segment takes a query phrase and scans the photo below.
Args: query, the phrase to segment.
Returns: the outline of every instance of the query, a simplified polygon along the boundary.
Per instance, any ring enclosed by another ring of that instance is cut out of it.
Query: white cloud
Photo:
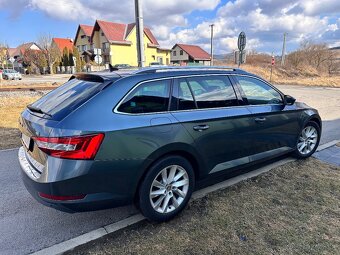
[[[216,53],[234,50],[237,37],[241,30],[246,32],[248,40],[247,48],[256,48],[260,50],[269,52],[274,51],[278,52],[282,44],[282,36],[284,32],[288,33],[287,40],[287,46],[291,49],[296,48],[301,41],[307,39],[326,42],[331,44],[340,43],[340,0],[287,0],[283,1],[273,0],[241,0],[229,1],[221,6],[221,0],[144,0],[143,4],[145,24],[151,27],[159,42],[165,47],[172,47],[176,42],[198,44],[208,50],[210,39],[210,24],[214,23]],[[0,0],[0,8],[10,10],[12,17],[19,15],[23,8],[32,8],[43,12],[52,18],[90,23],[96,19],[109,20],[119,22],[134,22],[134,1],[130,0],[125,1],[119,0],[37,0]],[[217,12],[215,17],[210,19],[189,16],[192,12],[196,10]],[[196,25],[192,27],[193,20]]]

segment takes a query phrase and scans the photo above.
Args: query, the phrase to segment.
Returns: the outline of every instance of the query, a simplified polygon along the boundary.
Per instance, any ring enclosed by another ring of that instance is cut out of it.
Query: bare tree
[[[292,66],[293,68],[298,69],[305,61],[305,55],[303,51],[299,50],[292,52],[289,55],[288,53],[287,60],[288,64]]]
[[[327,69],[328,74],[330,75],[339,71],[340,64],[338,60],[337,59],[337,55],[335,51],[330,49],[328,49],[326,53],[326,56],[325,65]]]
[[[38,50],[29,49],[24,52],[24,54],[23,59],[25,64],[27,65],[31,72],[34,67],[37,67],[41,72],[43,68],[47,67],[47,62],[45,54],[42,52],[44,51]]]
[[[52,36],[49,34],[43,34],[39,36],[38,40],[38,44],[41,48],[43,53],[45,56],[47,63],[48,66],[50,70],[50,72],[52,75],[54,71],[53,69],[53,65],[59,61],[61,56],[61,54],[58,48],[52,44]]]
[[[7,60],[8,56],[8,46],[6,44],[2,43],[0,43],[0,62],[3,69],[4,67],[4,62]]]

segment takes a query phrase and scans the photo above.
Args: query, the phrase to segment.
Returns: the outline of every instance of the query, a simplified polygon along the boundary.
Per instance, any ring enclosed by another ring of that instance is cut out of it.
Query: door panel
[[[247,106],[243,106],[239,105],[237,96],[236,96],[232,85],[229,79],[225,76],[204,76],[200,77],[194,77],[186,79],[175,79],[174,86],[174,97],[178,100],[177,107],[178,110],[171,113],[183,126],[195,141],[195,145],[197,150],[205,161],[207,167],[205,174],[207,174],[218,165],[225,162],[251,155],[253,152],[250,142],[252,138],[251,129],[251,123],[249,120],[250,112]],[[218,171],[225,170],[221,166]]]
[[[251,117],[253,133],[253,140],[252,142],[256,149],[256,153],[260,153],[285,147],[293,147],[295,144],[297,135],[299,131],[299,112],[291,110],[291,107],[284,105],[281,93],[268,84],[261,80],[256,78],[244,76],[234,76],[234,79],[245,101],[248,105],[248,108],[251,113]]]
[[[207,174],[218,164],[247,156],[254,154],[253,148],[251,145],[253,137],[252,132],[252,125],[249,116],[250,113],[247,107],[234,107],[236,108],[231,108],[207,110],[183,111],[173,112],[172,114],[183,126],[193,138],[195,142],[196,149],[205,160],[208,168],[206,174]],[[200,130],[196,128],[199,127],[207,127]]]

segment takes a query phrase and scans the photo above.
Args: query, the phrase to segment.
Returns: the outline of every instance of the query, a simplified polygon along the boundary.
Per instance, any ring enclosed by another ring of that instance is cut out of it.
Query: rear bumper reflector
[[[60,201],[65,201],[76,200],[80,200],[84,198],[85,198],[86,195],[80,195],[64,196],[59,196],[47,194],[39,192],[40,193],[38,193],[40,197],[51,200]]]

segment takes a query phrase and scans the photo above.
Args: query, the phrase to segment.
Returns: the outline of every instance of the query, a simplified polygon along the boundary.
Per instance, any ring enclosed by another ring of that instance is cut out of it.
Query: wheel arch
[[[134,197],[135,197],[136,202],[138,197],[138,190],[148,171],[154,164],[162,158],[173,155],[180,156],[184,158],[189,161],[193,168],[194,173],[195,177],[195,181],[200,179],[203,171],[205,168],[205,162],[200,158],[198,153],[194,148],[189,145],[180,143],[174,143],[159,149],[150,155],[145,162],[142,168],[143,170],[138,182]]]
[[[313,121],[313,122],[317,123],[321,130],[322,128],[322,122],[320,118],[316,115],[311,116],[307,121],[306,123],[307,125],[307,122]]]

